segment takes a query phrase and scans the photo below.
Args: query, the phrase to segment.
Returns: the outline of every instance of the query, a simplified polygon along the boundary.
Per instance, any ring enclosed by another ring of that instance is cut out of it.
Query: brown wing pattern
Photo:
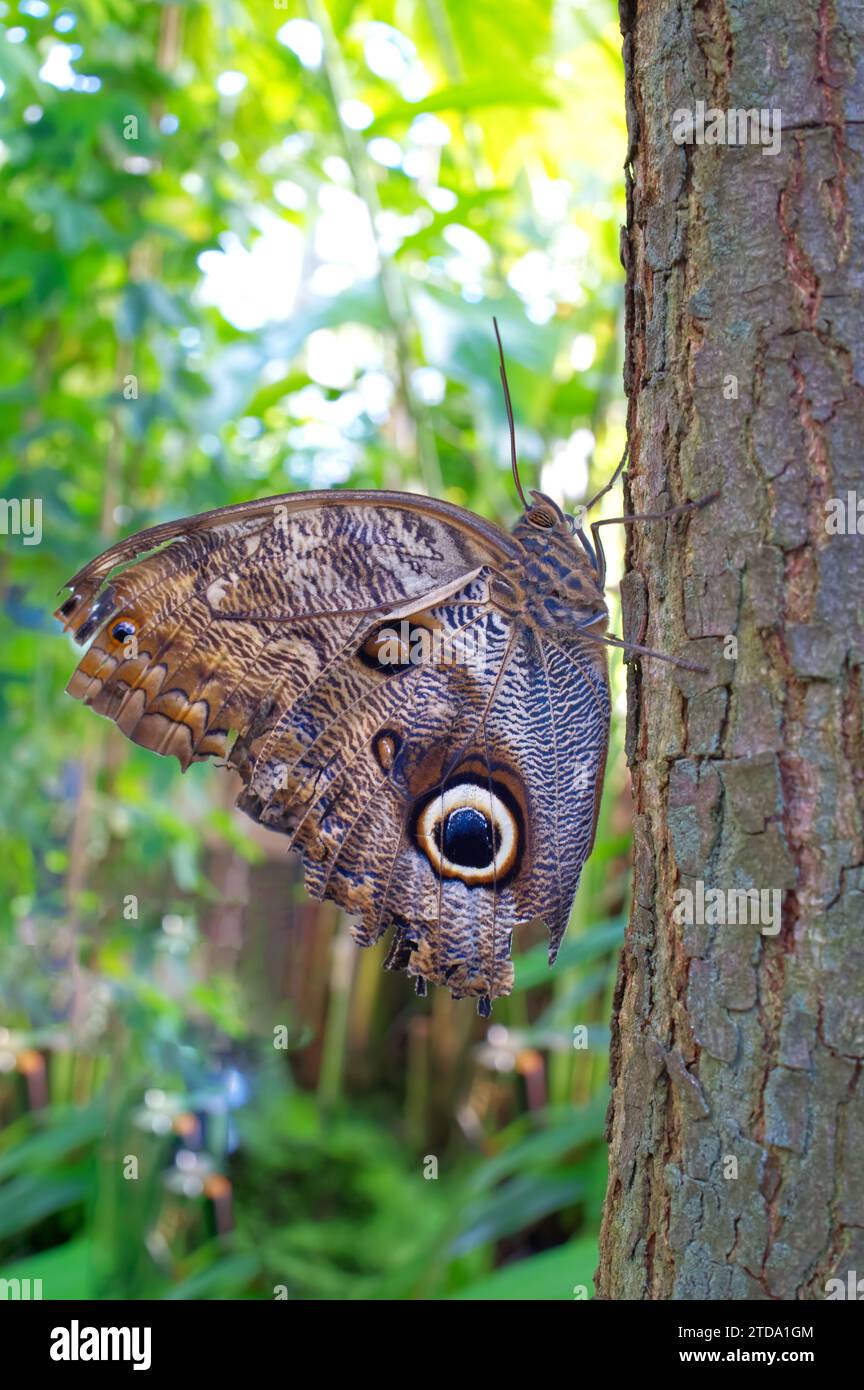
[[[156,751],[177,756],[184,768],[192,759],[224,754],[230,729],[242,734],[275,702],[287,706],[346,640],[348,616],[389,612],[395,605],[457,581],[507,546],[509,538],[492,527],[466,526],[462,509],[397,494],[304,494],[279,497],[157,527],[115,545],[71,579],[72,596],[57,612],[80,644],[94,639],[69,684],[68,691],[115,721],[132,740]],[[113,576],[115,568],[158,546],[164,547]],[[314,631],[315,614],[329,615]],[[370,508],[366,497],[383,499]]]
[[[424,839],[418,823],[422,804],[473,777],[483,796],[489,767],[503,770],[521,801],[520,821],[526,818],[517,749],[492,742],[487,759],[484,718],[511,631],[487,604],[485,579],[481,574],[448,603],[414,617],[440,635],[438,658],[376,667],[365,659],[356,633],[350,634],[355,649],[306,690],[276,727],[236,744],[232,757],[249,783],[239,804],[261,822],[285,832],[304,855],[307,889],[315,896],[332,898],[361,917],[354,936],[369,945],[391,926],[398,928],[390,960],[427,981],[448,984],[456,994],[502,992],[490,988],[506,960],[505,942],[493,940],[492,917],[496,909],[514,924],[516,905],[503,902],[507,891],[491,882],[470,888],[429,859],[436,846]]]
[[[247,784],[238,804],[259,822],[285,834],[302,854],[307,888],[314,896],[334,899],[359,918],[353,932],[362,945],[395,928],[388,963],[426,981],[487,1001],[511,988],[510,940],[515,927],[540,915],[549,927],[554,958],[593,832],[594,806],[605,757],[609,702],[603,663],[577,642],[554,642],[504,617],[488,600],[489,573],[514,555],[514,540],[456,507],[397,494],[293,494],[152,529],[113,547],[74,577],[72,597],[58,612],[79,642],[92,642],[67,688],[115,722],[136,742],[181,761],[225,755]]]

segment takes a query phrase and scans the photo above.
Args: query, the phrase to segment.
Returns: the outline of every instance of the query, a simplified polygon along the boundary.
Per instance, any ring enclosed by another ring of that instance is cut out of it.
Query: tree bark
[[[642,658],[629,666],[628,740],[635,802],[635,871],[632,915],[620,966],[613,1027],[610,1177],[602,1229],[598,1295],[615,1299],[820,1299],[830,1277],[864,1276],[864,938],[864,775],[861,686],[864,535],[831,533],[831,499],[862,499],[864,214],[864,11],[852,0],[621,0],[628,120],[628,222],[621,241],[627,277],[628,511],[658,510],[721,489],[718,502],[674,521],[630,525],[624,625],[632,639],[706,666],[704,676]],[[708,107],[781,109],[781,148],[772,156],[756,144],[675,144],[673,115],[702,99]],[[732,889],[777,890],[783,911],[776,935],[768,925],[699,920],[698,883],[722,892],[728,918]],[[675,919],[687,911],[679,889],[694,893],[693,921]]]

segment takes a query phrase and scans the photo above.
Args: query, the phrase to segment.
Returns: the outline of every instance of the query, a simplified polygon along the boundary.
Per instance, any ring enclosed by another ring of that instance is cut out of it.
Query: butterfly
[[[393,931],[385,966],[414,976],[418,994],[430,983],[448,987],[455,998],[473,996],[483,1017],[513,985],[513,930],[540,917],[549,931],[549,964],[554,962],[595,834],[608,744],[611,705],[605,648],[624,643],[608,635],[601,520],[589,529],[537,490],[526,500],[518,474],[512,409],[499,336],[500,368],[510,430],[512,468],[523,511],[511,533],[451,502],[396,491],[340,490],[299,492],[235,505],[150,528],[111,546],[67,582],[72,593],[55,614],[86,650],[67,691],[110,719],[136,744],[178,759],[184,771],[193,760],[222,759],[245,783],[237,804],[255,820],[285,836],[302,857],[307,891],[347,909],[357,943],[368,946]]]

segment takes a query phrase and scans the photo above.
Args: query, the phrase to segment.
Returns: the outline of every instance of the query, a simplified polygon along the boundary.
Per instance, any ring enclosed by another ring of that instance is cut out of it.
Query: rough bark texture
[[[864,500],[864,321],[862,317],[864,12],[857,0],[629,0],[621,5],[629,123],[628,224],[621,242],[628,283],[629,508],[638,513],[723,490],[715,505],[675,522],[631,527],[624,619],[634,640],[704,663],[710,675],[693,674],[646,660],[630,666],[629,744],[636,808],[635,899],[618,981],[612,1050],[611,1167],[601,1246],[598,1294],[621,1299],[823,1299],[826,1278],[864,1269],[864,939],[864,775],[861,686],[864,534],[828,534],[825,504],[854,490]],[[717,108],[781,108],[782,150],[772,157],[758,147],[675,145],[671,116],[701,99]],[[782,889],[782,927],[774,937],[751,925],[676,924],[676,889]],[[724,654],[729,633],[737,636],[737,660]]]

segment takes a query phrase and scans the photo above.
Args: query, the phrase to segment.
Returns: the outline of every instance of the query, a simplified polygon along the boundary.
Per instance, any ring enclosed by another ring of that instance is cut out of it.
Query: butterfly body
[[[511,534],[454,505],[408,494],[339,491],[285,495],[167,524],[122,541],[79,572],[58,615],[87,648],[68,690],[114,721],[135,742],[187,764],[211,756],[226,759],[246,784],[237,803],[254,819],[284,834],[303,857],[307,890],[337,902],[359,919],[352,930],[363,945],[393,930],[388,966],[477,999],[483,1012],[512,986],[511,941],[514,929],[540,916],[550,931],[550,959],[554,959],[593,838],[607,745],[610,707],[603,634],[607,613],[594,553],[550,499],[538,494]]]
[[[492,582],[491,599],[516,619],[542,632],[569,634],[581,627],[602,627],[608,617],[604,594],[584,547],[579,544],[563,519],[537,533],[538,522],[530,520],[530,514],[517,523],[513,533],[521,548],[520,556],[501,568],[501,577],[512,585],[518,596],[518,604],[512,606],[500,585]]]

